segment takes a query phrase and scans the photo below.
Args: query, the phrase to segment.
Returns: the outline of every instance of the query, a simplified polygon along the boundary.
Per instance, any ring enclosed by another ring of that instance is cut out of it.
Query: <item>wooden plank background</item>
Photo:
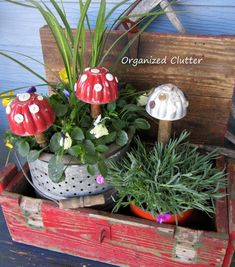
[[[198,143],[205,143],[217,145],[221,143],[224,134],[227,127],[234,87],[235,67],[235,37],[222,37],[187,36],[159,34],[153,33],[145,33],[140,37],[139,58],[163,58],[167,55],[167,64],[153,65],[140,65],[136,67],[132,67],[123,64],[119,64],[116,70],[115,75],[122,81],[130,82],[139,89],[146,90],[150,89],[164,83],[173,83],[183,90],[186,94],[190,103],[188,114],[184,119],[174,122],[173,125],[177,132],[187,128],[191,133],[191,141]],[[52,37],[47,27],[41,28],[41,36],[44,59],[46,66],[57,73],[63,66]],[[188,57],[203,58],[201,64],[194,65],[180,64],[171,64],[170,59],[176,56],[183,58]],[[104,62],[104,66],[110,69],[116,58],[117,54],[125,44],[127,40],[122,40]],[[107,43],[107,48],[121,33],[113,32]],[[46,69],[46,76],[49,81],[56,81],[52,73]],[[87,46],[87,55],[90,54],[90,46],[88,41]],[[157,133],[157,128],[152,130]]]
[[[39,30],[45,23],[38,12],[32,9],[28,9],[1,1],[0,6],[0,50],[8,50],[20,52],[36,58],[42,61],[42,54],[39,34]],[[184,10],[187,12],[178,12],[178,15],[189,34],[198,34],[221,35],[219,34],[231,35],[235,34],[235,0],[225,0],[221,2],[220,0],[182,0],[176,10]],[[0,91],[22,86],[37,84],[39,81],[34,77],[15,64],[1,57],[0,60]],[[0,144],[1,150],[0,167],[4,164],[7,151],[4,145],[3,138],[3,134],[7,127],[7,123],[4,109],[0,106]],[[79,14],[79,8],[76,0],[63,0],[69,21],[74,27]],[[170,33],[175,32],[175,30],[164,15],[148,28],[149,31],[166,32]],[[99,0],[92,0],[92,4],[90,12],[93,18],[92,27],[94,27],[94,23],[97,12]],[[24,59],[25,63],[33,67],[39,74],[44,75],[44,67],[28,60]],[[108,7],[112,7],[119,0],[107,0]],[[115,15],[121,12],[121,8]],[[134,1],[129,0],[128,4]]]

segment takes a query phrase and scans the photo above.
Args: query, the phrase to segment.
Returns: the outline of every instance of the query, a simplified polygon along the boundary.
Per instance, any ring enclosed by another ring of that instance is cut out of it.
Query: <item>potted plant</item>
[[[226,183],[226,177],[223,171],[218,170],[214,165],[214,161],[217,156],[215,151],[205,154],[199,153],[198,149],[189,144],[186,139],[189,134],[184,130],[178,138],[171,139],[168,144],[163,145],[161,142],[157,142],[150,148],[146,146],[137,138],[135,141],[135,146],[121,161],[117,162],[111,161],[109,164],[109,172],[106,178],[107,182],[117,190],[119,198],[116,201],[114,211],[117,211],[122,205],[126,206],[131,204],[131,210],[137,215],[147,219],[154,220],[161,222],[175,223],[176,220],[180,223],[184,222],[190,214],[192,209],[197,209],[205,212],[211,214],[215,212],[215,200],[223,196],[218,190],[225,187]]]
[[[101,67],[103,61],[118,41],[143,20],[140,20],[132,27],[121,35],[109,48],[105,50],[105,45],[110,29],[106,28],[107,21],[117,8],[127,1],[122,1],[115,5],[110,11],[106,13],[106,0],[101,0],[94,32],[90,28],[88,13],[91,0],[79,1],[80,7],[80,15],[75,34],[72,31],[63,8],[58,5],[55,0],[50,0],[53,10],[45,3],[40,3],[33,0],[22,1],[9,1],[9,2],[37,9],[45,20],[53,36],[64,64],[64,69],[58,75],[58,83],[54,84],[42,77],[23,63],[5,52],[0,52],[0,55],[7,57],[23,67],[42,80],[46,85],[50,85],[54,93],[48,97],[37,94],[35,87],[30,88],[27,92],[19,95],[15,98],[8,92],[1,93],[0,97],[11,99],[6,108],[11,131],[6,132],[6,145],[11,149],[16,146],[20,154],[28,159],[34,185],[38,190],[49,198],[54,199],[104,192],[109,188],[104,179],[107,173],[105,157],[120,157],[125,150],[136,129],[145,129],[149,128],[148,122],[140,117],[138,112],[143,109],[137,105],[137,95],[134,88],[129,85],[125,86],[119,86],[120,91],[118,100],[118,79],[109,71]],[[116,92],[106,101],[90,102],[90,98],[84,98],[79,92],[84,89],[84,82],[87,89],[95,79],[102,80],[99,75],[104,74],[107,80],[105,84],[96,83],[92,85],[97,94],[110,82],[107,86]],[[134,41],[148,26],[155,19],[164,12],[160,11],[148,15],[152,17],[140,29],[120,52],[120,57],[125,53]],[[84,60],[86,41],[85,27],[88,27],[92,49],[89,65],[85,67]],[[90,117],[90,107],[87,103],[91,103],[91,112],[94,116]],[[123,18],[119,16],[113,24]],[[91,78],[91,82],[87,85],[86,81]]]

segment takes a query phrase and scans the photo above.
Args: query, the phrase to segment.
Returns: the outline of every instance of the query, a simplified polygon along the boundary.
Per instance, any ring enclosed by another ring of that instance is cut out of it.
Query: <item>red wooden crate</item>
[[[54,202],[27,196],[25,193],[29,192],[27,183],[21,171],[17,173],[16,168],[13,164],[9,164],[0,174],[0,187],[3,191],[0,195],[0,202],[12,239],[19,242],[44,248],[69,254],[91,259],[113,264],[119,266],[163,266],[167,267],[178,266],[222,266],[227,267],[231,257],[231,253],[227,255],[227,260],[225,257],[228,244],[228,233],[227,198],[225,197],[217,202],[217,211],[215,221],[216,230],[212,231],[198,230],[183,227],[163,224],[159,224],[130,216],[109,213],[91,209],[65,210],[59,209]],[[224,260],[227,263],[223,265]],[[27,172],[27,165],[25,169]]]

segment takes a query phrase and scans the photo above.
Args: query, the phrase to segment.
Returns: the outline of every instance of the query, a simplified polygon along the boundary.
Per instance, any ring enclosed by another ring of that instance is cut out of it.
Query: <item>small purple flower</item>
[[[160,224],[169,219],[171,216],[170,214],[161,214],[156,217],[157,222],[161,223]]]
[[[104,184],[105,180],[105,178],[101,175],[97,175],[96,178],[96,182],[101,185],[102,184]]]
[[[154,100],[150,101],[149,105],[152,110],[154,108],[156,104]]]
[[[35,93],[37,90],[35,86],[30,87],[27,91],[27,93]]]
[[[70,96],[69,90],[68,92],[65,88],[63,92],[64,94],[68,99]]]

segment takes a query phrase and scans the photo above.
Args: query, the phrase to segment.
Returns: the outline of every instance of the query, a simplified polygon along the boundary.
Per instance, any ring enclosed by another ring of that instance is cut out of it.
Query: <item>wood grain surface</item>
[[[0,197],[1,204],[8,226],[11,235],[14,240],[18,242],[69,254],[100,261],[120,266],[128,266],[132,267],[141,266],[158,266],[171,267],[194,266],[198,267],[209,266],[222,266],[228,242],[227,228],[225,227],[227,220],[226,216],[223,220],[216,220],[217,230],[210,228],[210,231],[203,230],[207,225],[200,224],[202,228],[196,229],[170,225],[165,224],[161,225],[154,222],[119,214],[113,214],[101,211],[90,209],[62,210],[54,203],[48,200],[36,199],[23,194],[27,192],[25,186],[27,183],[21,171],[12,180]],[[218,207],[223,210],[227,210],[226,201],[221,201]]]
[[[166,58],[166,63],[154,65],[147,64],[134,67],[124,64],[118,64],[115,73],[121,81],[129,82],[136,86],[139,90],[148,90],[163,83],[173,83],[183,90],[187,96],[189,101],[189,107],[187,116],[183,120],[173,122],[173,128],[178,133],[184,129],[191,131],[191,138],[192,142],[196,143],[221,144],[223,136],[227,128],[227,124],[230,112],[234,88],[235,66],[235,37],[217,37],[195,36],[163,34],[149,33],[143,33],[140,38],[138,59]],[[54,76],[48,69],[58,72],[63,66],[61,60],[49,31],[45,26],[41,31],[41,37],[44,59],[46,66],[46,76],[49,81],[56,81]],[[123,48],[127,40],[124,37],[111,52],[104,62],[104,66],[111,69],[119,51]],[[200,64],[172,64],[171,60],[173,57],[202,59]],[[107,43],[107,48],[122,33],[120,32],[112,32]],[[88,40],[86,55],[89,59],[90,45]],[[155,133],[157,129],[151,129]]]

